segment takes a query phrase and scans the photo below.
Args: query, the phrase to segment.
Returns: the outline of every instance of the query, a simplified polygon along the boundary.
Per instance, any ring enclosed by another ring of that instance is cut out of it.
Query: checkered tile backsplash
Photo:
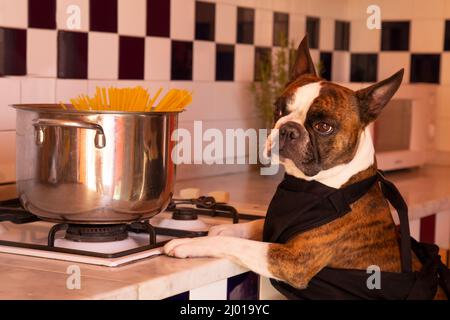
[[[309,40],[316,62],[320,59],[324,76],[336,81],[369,82],[379,80],[379,69],[383,68],[383,53],[405,52],[401,59],[405,67],[410,68],[410,82],[424,82],[439,83],[441,51],[450,49],[449,21],[442,21],[441,32],[445,35],[437,51],[425,54],[419,50],[415,52],[415,34],[410,21],[383,21],[381,39],[372,52],[359,52],[357,45],[351,43],[350,36],[360,25],[337,19],[333,21],[312,15],[301,16],[288,11],[266,10],[229,4],[237,1],[151,0],[2,0],[4,14],[10,17],[0,20],[0,75],[28,75],[69,79],[103,79],[233,81],[249,81],[255,78],[254,74],[246,75],[236,71],[242,62],[256,64],[262,50],[270,50],[281,44],[282,34],[294,39],[300,39],[306,30],[310,36]],[[332,66],[345,60],[350,61],[344,68]],[[78,18],[79,26],[73,26]],[[360,41],[371,41],[367,38]]]
[[[385,53],[407,53],[399,58],[402,66],[410,69],[410,82],[440,83],[441,52],[450,48],[450,23],[443,20],[439,28],[443,36],[439,48],[424,54],[415,39],[415,32],[422,33],[407,20],[383,21],[380,42],[373,45],[373,52],[358,50],[361,44],[351,43],[358,38],[349,36],[354,32],[359,34],[364,27],[346,20],[323,18],[307,14],[303,16],[287,11],[261,9],[236,5],[236,1],[150,0],[0,0],[3,6],[0,20],[0,76],[27,75],[68,79],[150,80],[250,81],[255,78],[255,74],[244,74],[240,69],[242,64],[257,64],[262,51],[269,52],[282,43],[282,35],[299,40],[307,30],[316,63],[320,60],[323,76],[335,81],[370,82],[379,80],[380,70],[388,60],[383,57]],[[358,41],[372,41],[367,37]],[[249,72],[251,68],[244,68],[245,72]]]

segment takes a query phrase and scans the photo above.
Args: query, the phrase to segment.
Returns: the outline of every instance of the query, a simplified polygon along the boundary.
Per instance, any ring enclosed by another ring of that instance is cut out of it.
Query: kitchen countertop
[[[68,278],[67,268],[74,263],[0,253],[0,299],[159,299],[167,297],[248,271],[225,259],[213,259],[201,258],[185,260],[159,256],[116,268],[111,268],[81,264],[81,290],[67,290],[66,282]],[[390,174],[387,177],[396,183],[409,205],[411,219],[416,219],[433,213],[450,210],[450,167],[428,166],[421,169],[403,171]],[[189,187],[198,187],[204,193],[217,190],[229,190],[232,203],[252,203],[263,209],[269,202],[281,176],[261,176],[255,171],[235,174],[182,181],[177,182],[177,190]],[[13,187],[1,186],[0,193],[3,197],[8,193],[12,193]],[[247,205],[239,205],[238,207],[250,207]]]

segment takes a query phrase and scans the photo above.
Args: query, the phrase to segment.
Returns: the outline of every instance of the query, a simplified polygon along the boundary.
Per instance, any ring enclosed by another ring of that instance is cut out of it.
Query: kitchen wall
[[[313,59],[322,63],[325,77],[340,82],[365,83],[380,80],[402,67],[406,68],[405,83],[412,88],[419,86],[436,88],[438,113],[436,146],[442,162],[450,151],[450,113],[444,104],[450,93],[450,76],[446,75],[450,58],[444,50],[444,34],[445,18],[450,19],[450,2],[442,0],[367,1],[353,0],[220,0],[213,1],[171,0],[0,0],[0,182],[14,181],[14,161],[15,113],[8,105],[14,103],[56,103],[86,92],[92,94],[96,86],[129,86],[142,85],[153,91],[160,87],[188,88],[194,91],[194,102],[180,118],[180,126],[192,130],[194,120],[203,120],[203,128],[248,128],[261,126],[249,89],[258,59],[275,51],[278,44],[280,31],[287,34],[297,44],[308,30]],[[392,41],[386,40],[382,51],[381,30],[369,30],[366,26],[367,6],[375,3],[380,5],[382,20],[398,20],[409,23],[387,25],[393,33],[408,30],[408,47],[390,48]],[[195,165],[178,169],[178,178],[184,178],[237,171],[249,169],[246,165],[224,166]],[[76,16],[79,7],[81,20],[78,29]],[[430,106],[434,98],[430,95]]]

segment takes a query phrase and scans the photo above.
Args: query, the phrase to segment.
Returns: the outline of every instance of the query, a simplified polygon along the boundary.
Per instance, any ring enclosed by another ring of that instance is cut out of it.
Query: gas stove
[[[162,246],[173,238],[181,238],[206,236],[210,227],[219,224],[245,222],[261,218],[261,215],[239,213],[236,208],[225,203],[219,203],[211,196],[203,196],[192,199],[173,199],[166,210],[149,220],[135,222],[127,224],[93,224],[53,223],[42,220],[26,210],[20,205],[20,201],[16,199],[0,202],[0,253],[5,253],[76,262],[111,267],[116,267],[143,259],[162,254]]]

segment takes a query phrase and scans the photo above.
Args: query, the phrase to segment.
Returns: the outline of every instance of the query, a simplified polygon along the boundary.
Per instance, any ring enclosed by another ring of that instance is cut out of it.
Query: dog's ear
[[[360,111],[360,115],[362,122],[366,125],[375,120],[398,89],[402,81],[404,69],[402,69],[390,77],[371,86],[357,91],[356,96],[358,100]]]
[[[291,81],[304,74],[310,74],[316,76],[316,71],[309,51],[308,42],[308,37],[306,34],[299,46],[297,50],[295,61],[292,67],[290,74],[290,79]]]

